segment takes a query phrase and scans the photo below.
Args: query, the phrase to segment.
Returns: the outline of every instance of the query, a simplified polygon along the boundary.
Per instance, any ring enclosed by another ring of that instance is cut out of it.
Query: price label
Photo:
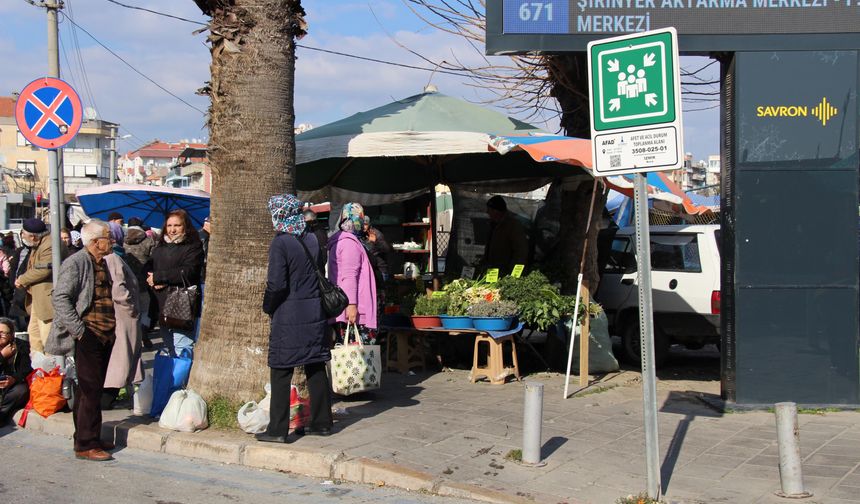
[[[515,265],[512,271],[511,276],[515,278],[520,278],[524,270],[525,265],[521,264],[516,264],[518,265]]]
[[[486,276],[486,281],[489,283],[494,283],[498,282],[499,276],[499,269],[495,268],[488,270]]]
[[[468,279],[473,279],[475,274],[475,268],[470,266],[464,266],[462,270],[461,277],[461,278]]]
[[[445,296],[445,292],[443,291],[434,291],[431,295],[432,298],[440,298]]]

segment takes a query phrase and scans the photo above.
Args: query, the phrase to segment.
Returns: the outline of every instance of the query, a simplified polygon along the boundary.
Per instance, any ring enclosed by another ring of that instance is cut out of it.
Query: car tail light
[[[711,299],[711,312],[714,316],[720,314],[721,296],[721,291],[717,290],[712,292]]]

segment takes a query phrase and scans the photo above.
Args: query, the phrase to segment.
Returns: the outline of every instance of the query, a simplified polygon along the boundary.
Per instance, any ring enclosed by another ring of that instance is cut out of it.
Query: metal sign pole
[[[50,186],[50,223],[51,221],[50,235],[52,250],[52,282],[57,285],[61,261],[62,261],[60,228],[62,228],[60,210],[60,191],[58,173],[59,172],[58,153],[57,149],[49,149],[48,155]]]
[[[633,175],[634,179],[635,216],[636,226],[637,280],[638,285],[641,359],[643,389],[644,423],[645,434],[647,489],[648,497],[659,499],[661,490],[658,433],[654,344],[650,254],[650,239],[648,223],[647,184],[647,173],[638,173]]]
[[[64,227],[65,217],[63,213],[64,193],[64,184],[62,168],[59,164],[59,154],[58,149],[49,149],[48,154],[50,188],[50,212],[52,259],[52,271],[53,285],[57,284],[61,260],[62,260],[60,230]],[[58,9],[62,7],[60,2],[46,2],[48,33],[48,49],[49,77],[59,78],[58,21]]]

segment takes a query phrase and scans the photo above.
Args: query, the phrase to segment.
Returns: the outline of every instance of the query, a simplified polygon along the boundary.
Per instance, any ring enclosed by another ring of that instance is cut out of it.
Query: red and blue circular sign
[[[18,128],[23,136],[33,145],[46,149],[58,149],[70,142],[76,135],[81,127],[83,115],[80,97],[68,83],[56,78],[44,77],[33,81],[25,87],[18,97],[15,116]]]

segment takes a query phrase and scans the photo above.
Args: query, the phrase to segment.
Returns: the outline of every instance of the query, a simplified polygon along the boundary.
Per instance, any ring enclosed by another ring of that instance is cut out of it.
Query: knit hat
[[[142,219],[138,217],[130,217],[128,221],[128,225],[131,227],[135,226],[142,227],[143,223]]]
[[[23,229],[28,232],[35,234],[39,234],[43,233],[47,231],[47,227],[45,223],[40,219],[36,218],[30,218],[23,221]]]
[[[296,196],[289,194],[284,194],[271,197],[268,202],[268,208],[272,216],[272,221],[275,231],[292,234],[297,236],[302,234],[305,230],[306,226],[302,212],[303,204]]]

